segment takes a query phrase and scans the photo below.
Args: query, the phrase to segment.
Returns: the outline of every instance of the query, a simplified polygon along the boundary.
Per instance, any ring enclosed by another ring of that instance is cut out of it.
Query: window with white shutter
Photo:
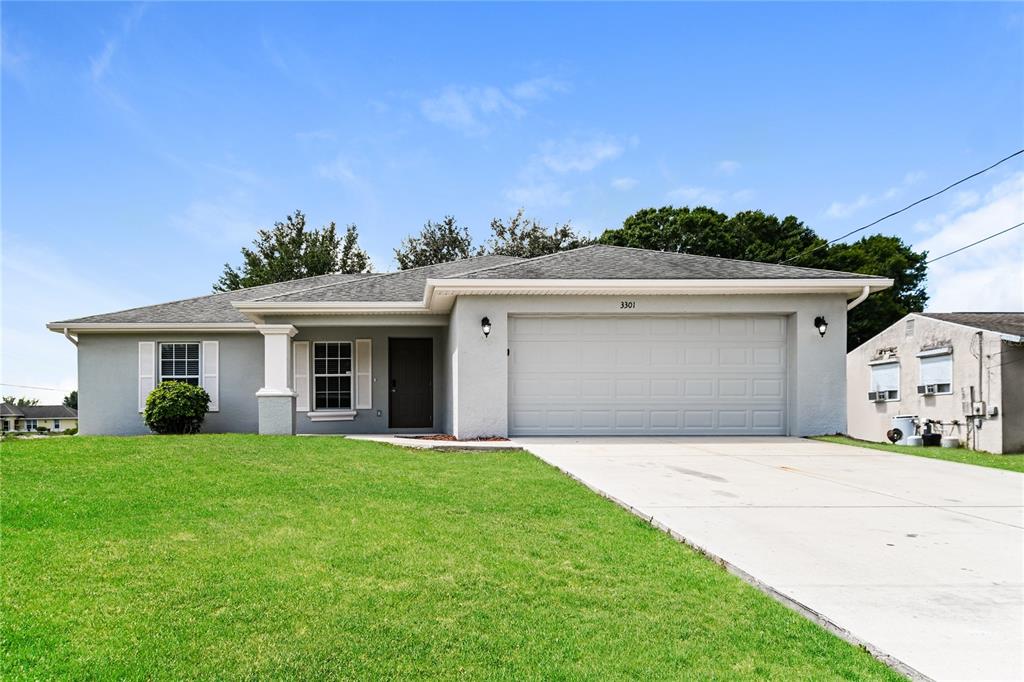
[[[372,339],[357,339],[355,343],[356,365],[356,409],[372,409]]]
[[[917,388],[918,393],[924,395],[952,394],[953,358],[951,353],[946,353],[919,356],[919,382]]]
[[[309,359],[309,341],[294,341],[293,346],[293,387],[296,394],[295,408],[297,412],[304,412],[309,410],[310,404]]]
[[[887,362],[870,365],[871,377],[870,388],[868,394],[868,400],[878,402],[895,401],[899,400],[900,368],[899,362]]]
[[[138,342],[138,409],[140,413],[144,411],[147,397],[155,387],[155,374],[156,360],[155,341]]]
[[[219,411],[219,341],[202,341],[202,386],[210,397],[208,411],[213,412]]]

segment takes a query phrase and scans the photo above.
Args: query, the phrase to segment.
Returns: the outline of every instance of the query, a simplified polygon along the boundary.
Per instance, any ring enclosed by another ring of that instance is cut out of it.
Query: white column
[[[289,374],[291,347],[291,338],[297,334],[297,329],[289,324],[263,324],[255,326],[264,336],[265,349],[264,370],[264,386],[256,392],[257,397],[294,397],[296,393],[292,390]]]

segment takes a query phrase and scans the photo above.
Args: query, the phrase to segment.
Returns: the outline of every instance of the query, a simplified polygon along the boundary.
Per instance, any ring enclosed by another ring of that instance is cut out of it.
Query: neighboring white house
[[[910,314],[849,353],[847,363],[849,435],[866,440],[884,441],[894,415],[917,416],[921,423],[930,419],[943,435],[957,437],[966,447],[997,453],[1024,451],[1024,313],[922,313]]]
[[[531,259],[485,256],[391,273],[367,275],[328,275],[48,324],[78,345],[80,427],[83,433],[146,433],[141,414],[147,395],[159,381],[184,381],[203,386],[212,398],[203,430],[272,433],[448,432],[462,439],[482,436],[607,434],[802,435],[845,431],[845,357],[847,308],[893,283],[887,279],[856,274],[606,246],[594,246]]]
[[[3,432],[36,432],[39,427],[54,432],[61,432],[78,428],[78,419],[77,410],[63,405],[45,405],[19,406],[5,402],[0,404],[0,426]]]

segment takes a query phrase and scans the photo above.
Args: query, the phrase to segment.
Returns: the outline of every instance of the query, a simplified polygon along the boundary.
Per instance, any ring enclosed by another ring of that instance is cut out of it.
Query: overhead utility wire
[[[62,389],[56,388],[35,386],[14,384],[6,383],[0,383],[0,386],[23,388],[42,390],[52,391],[59,392],[66,392],[68,389]]]
[[[981,243],[1020,227],[1024,226],[1024,222],[1020,222],[1020,223],[985,237],[972,243],[926,261],[926,264],[930,264],[934,262],[968,249]]]
[[[847,237],[876,225],[881,222],[906,211],[947,191],[1002,164],[1011,159],[1024,153],[1024,149],[1020,149],[985,168],[963,178],[933,193],[861,227],[855,229],[826,243],[815,246],[797,255],[782,261],[778,264],[786,264],[803,256],[835,243]]]

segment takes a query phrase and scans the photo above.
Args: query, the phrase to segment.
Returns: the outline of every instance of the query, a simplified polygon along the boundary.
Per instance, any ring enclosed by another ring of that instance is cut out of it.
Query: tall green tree
[[[821,251],[813,266],[827,269],[888,277],[894,280],[893,286],[870,296],[848,314],[847,344],[849,349],[857,347],[910,312],[919,312],[923,310],[928,298],[925,287],[927,272],[927,252],[915,252],[897,236],[871,235],[849,244],[837,243]]]
[[[239,269],[225,263],[223,274],[213,286],[214,291],[226,291],[338,272],[364,272],[371,266],[366,253],[358,247],[358,235],[355,225],[350,225],[343,240],[339,238],[334,221],[319,229],[306,229],[306,216],[299,210],[281,222],[276,222],[273,228],[259,230],[251,248],[241,248],[243,262]]]
[[[781,218],[759,211],[746,211],[730,216],[707,207],[667,207],[643,209],[626,218],[621,228],[606,230],[599,239],[599,243],[771,263],[792,259],[791,265],[837,270],[894,278],[894,286],[870,297],[851,312],[848,319],[848,349],[856,347],[908,313],[921,311],[927,301],[925,253],[915,251],[896,237],[873,235],[849,244],[829,244],[795,216]]]
[[[536,220],[525,218],[523,209],[519,209],[507,222],[499,218],[492,219],[491,226],[492,235],[482,251],[491,254],[530,258],[573,249],[592,243],[592,239],[576,232],[568,222],[547,229]]]
[[[394,251],[396,261],[401,270],[453,261],[469,257],[473,252],[472,240],[468,228],[459,225],[453,216],[449,215],[439,222],[427,221],[418,235],[406,237]]]
[[[70,408],[74,409],[78,409],[78,394],[77,390],[72,390],[68,395],[64,397],[63,401],[63,405]]]
[[[18,407],[34,406],[39,403],[39,399],[31,399],[23,397],[9,396],[2,396],[2,402]]]

